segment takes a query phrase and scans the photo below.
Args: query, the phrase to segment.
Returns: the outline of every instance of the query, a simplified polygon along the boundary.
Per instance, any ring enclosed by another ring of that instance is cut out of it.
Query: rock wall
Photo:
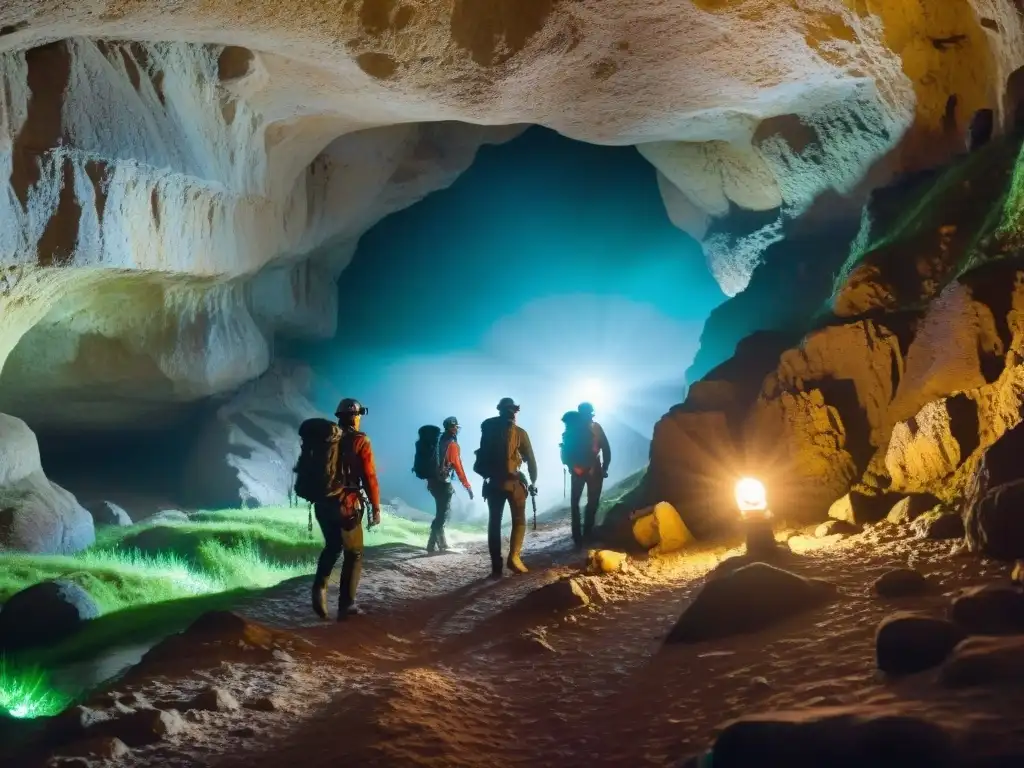
[[[734,481],[745,473],[763,478],[776,513],[793,521],[823,520],[831,504],[853,488],[866,497],[899,498],[899,494],[928,493],[948,502],[958,502],[983,451],[1020,420],[1024,394],[1024,325],[1024,254],[1018,243],[1020,141],[1008,139],[965,158],[926,185],[905,188],[904,215],[873,237],[841,276],[831,301],[832,311],[794,347],[780,351],[780,336],[758,334],[741,343],[735,356],[692,387],[686,402],[665,416],[655,430],[650,496],[671,501],[696,533],[707,533],[726,526],[736,517],[730,497]]]
[[[0,552],[10,549],[38,553],[72,553],[93,544],[95,536],[92,515],[80,506],[74,496],[47,479],[41,467],[38,445],[35,437],[22,420],[0,413]]]
[[[319,412],[309,399],[312,388],[312,372],[306,366],[279,360],[267,373],[244,387],[216,411],[215,416],[198,436],[195,449],[186,464],[182,485],[186,499],[197,505],[230,508],[287,504],[294,481],[293,469],[299,453],[297,430],[303,419],[318,417],[333,419],[330,415]]]

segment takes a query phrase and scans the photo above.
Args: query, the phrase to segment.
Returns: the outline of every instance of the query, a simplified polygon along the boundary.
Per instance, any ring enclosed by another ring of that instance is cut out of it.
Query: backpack
[[[473,471],[486,479],[503,480],[516,474],[521,463],[519,452],[519,430],[514,423],[496,417],[484,421],[481,426],[481,446],[476,452]]]
[[[560,455],[562,463],[569,468],[589,468],[595,465],[599,450],[595,438],[592,423],[582,418],[578,412],[568,412],[562,418],[565,428],[560,446]]]
[[[342,429],[332,421],[321,418],[313,418],[303,421],[299,428],[300,454],[294,469],[296,476],[294,489],[297,496],[311,503],[319,503],[338,493],[341,478],[337,477],[341,451]]]
[[[417,478],[428,481],[441,479],[442,475],[440,463],[439,445],[441,436],[441,428],[431,425],[424,425],[418,431],[419,438],[415,444],[414,462],[412,470]]]

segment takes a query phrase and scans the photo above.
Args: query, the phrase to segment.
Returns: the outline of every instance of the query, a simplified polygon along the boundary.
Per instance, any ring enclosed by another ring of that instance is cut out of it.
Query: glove
[[[467,487],[466,490],[471,501],[475,498],[474,497],[473,491],[471,487]]]
[[[373,509],[371,517],[371,527],[378,526],[381,522],[381,511],[379,507]]]
[[[607,479],[609,475],[608,470],[606,469],[604,470],[603,471],[603,478]]]

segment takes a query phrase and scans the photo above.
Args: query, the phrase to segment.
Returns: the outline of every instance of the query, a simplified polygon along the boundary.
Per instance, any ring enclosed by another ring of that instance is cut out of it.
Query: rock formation
[[[0,9],[0,174],[7,186],[0,198],[0,408],[34,424],[106,429],[174,422],[183,404],[236,390],[271,366],[275,338],[334,334],[337,279],[362,232],[382,217],[453,181],[484,143],[505,141],[533,122],[587,142],[634,145],[655,166],[670,219],[704,243],[709,267],[728,294],[742,291],[765,250],[798,223],[826,228],[821,195],[849,196],[852,212],[865,192],[899,172],[930,167],[959,150],[976,113],[975,145],[988,125],[998,135],[1019,110],[1011,76],[1024,61],[1024,35],[1012,0],[952,0],[938,13],[918,0],[881,4],[817,0],[799,5],[771,0],[736,5],[697,0],[618,0],[615,4],[545,0],[523,7],[508,0],[402,3],[397,0],[351,0],[335,6],[312,0],[282,10],[277,0],[239,4],[182,0],[67,6],[17,0]],[[765,404],[763,419],[827,423],[828,409],[808,394],[783,405]],[[855,345],[859,334],[881,345],[871,368],[880,376],[899,329],[864,326],[843,331]],[[828,488],[838,488],[860,469],[865,437],[851,454],[837,457]],[[792,359],[777,387],[815,372],[816,361]],[[729,223],[746,211],[754,224],[736,228]],[[871,298],[854,290],[850,307]]]
[[[853,251],[815,325],[796,346],[779,351],[780,336],[753,335],[738,346],[735,356],[693,385],[686,402],[658,423],[652,448],[651,497],[673,502],[695,534],[726,526],[735,515],[730,496],[734,480],[745,473],[765,480],[775,513],[797,521],[821,520],[827,514],[854,522],[878,522],[904,495],[919,494],[959,506],[984,450],[1021,420],[1022,384],[1020,306],[1024,300],[1024,264],[1019,249],[1019,138],[994,143],[956,162],[922,190],[907,186],[901,218],[880,217],[860,248]],[[842,498],[848,513],[841,514],[832,503]]]

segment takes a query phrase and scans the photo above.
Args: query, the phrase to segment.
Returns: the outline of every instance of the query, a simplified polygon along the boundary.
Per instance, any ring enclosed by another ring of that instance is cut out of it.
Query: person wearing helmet
[[[508,557],[504,564],[514,573],[524,573],[528,570],[521,560],[521,553],[526,531],[526,506],[528,494],[534,493],[537,476],[537,464],[528,433],[515,423],[520,407],[510,398],[503,398],[497,405],[498,416],[487,419],[481,425],[481,439],[473,470],[485,478],[483,494],[489,508],[488,543],[492,567],[491,578],[500,578],[503,574],[501,539],[501,527],[504,508],[507,501],[511,511],[512,525]],[[528,467],[530,484],[528,488],[518,468],[525,462]]]
[[[313,586],[313,609],[322,618],[327,618],[326,603],[327,582],[340,556],[344,553],[339,589],[338,622],[361,612],[355,601],[362,568],[363,542],[362,518],[366,496],[371,508],[370,526],[380,524],[380,495],[373,454],[368,436],[360,430],[361,418],[369,411],[355,399],[345,398],[339,403],[335,414],[342,432],[338,450],[337,468],[335,477],[342,487],[337,495],[315,505],[315,515],[324,537],[325,545],[319,559]]]
[[[580,403],[573,419],[562,418],[567,428],[562,442],[565,451],[563,460],[571,474],[570,500],[572,537],[576,547],[580,548],[592,534],[603,486],[603,480],[607,478],[611,457],[610,445],[603,429],[594,419],[594,408],[589,402]],[[581,527],[580,512],[580,503],[584,487],[587,492],[587,501]]]
[[[449,551],[444,529],[449,515],[454,492],[452,478],[456,475],[472,501],[473,497],[472,487],[465,474],[461,458],[461,451],[457,440],[460,426],[456,417],[451,416],[442,421],[443,432],[438,444],[439,475],[437,479],[428,479],[427,488],[435,500],[436,512],[427,545],[427,551],[433,553],[437,548],[442,552]]]

